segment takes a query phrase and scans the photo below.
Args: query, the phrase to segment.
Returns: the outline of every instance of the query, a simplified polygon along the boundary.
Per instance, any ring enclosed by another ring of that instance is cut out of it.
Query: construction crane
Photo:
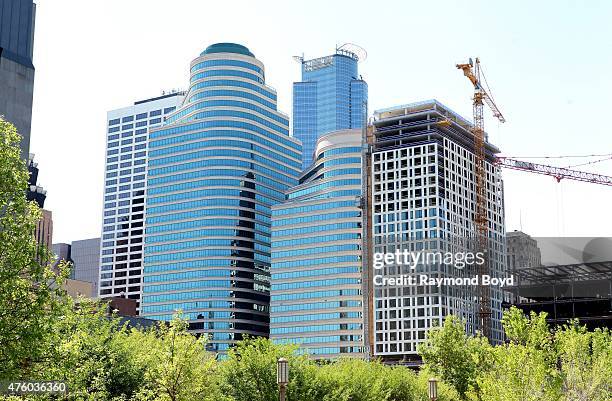
[[[488,251],[488,232],[487,193],[485,159],[484,103],[486,103],[496,118],[503,123],[505,119],[489,92],[485,88],[486,80],[480,66],[480,60],[476,57],[475,62],[470,58],[469,63],[456,65],[471,82],[474,88],[473,105],[473,123],[472,131],[474,138],[474,174],[476,181],[476,212],[474,218],[475,233],[478,251],[484,255],[484,262],[478,268],[478,273],[481,277],[485,275],[490,275]],[[491,303],[490,290],[488,286],[480,285],[478,289],[478,328],[485,337],[491,339]]]
[[[496,163],[502,167],[522,171],[546,175],[552,176],[559,182],[563,179],[573,180],[597,184],[612,186],[612,177],[598,174],[585,172],[571,169],[540,164],[503,157],[498,157]]]

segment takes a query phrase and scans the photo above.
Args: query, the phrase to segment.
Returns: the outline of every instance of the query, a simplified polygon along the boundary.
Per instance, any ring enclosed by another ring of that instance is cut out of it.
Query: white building
[[[434,99],[377,111],[374,116],[374,142],[371,153],[371,197],[370,202],[372,217],[370,224],[374,253],[392,253],[405,250],[424,253],[467,252],[474,250],[475,229],[473,224],[476,207],[473,142],[470,123]],[[441,324],[445,315],[452,314],[465,318],[468,332],[478,331],[478,288],[471,285],[373,285],[372,322],[370,326],[373,355],[391,360],[415,360],[418,345],[432,326]],[[489,268],[492,276],[504,277],[505,239],[503,197],[503,186],[499,167],[493,164],[494,154],[500,151],[491,144],[485,141],[486,150],[487,194],[489,221]],[[390,278],[425,275],[436,278],[472,277],[478,273],[476,265],[463,268],[443,263],[420,263],[414,269],[402,263],[393,263],[371,273]],[[494,340],[502,340],[501,316],[502,294],[498,287],[491,287],[491,332]]]
[[[121,296],[138,300],[141,296],[141,283],[143,271],[144,206],[146,186],[146,165],[149,129],[162,125],[164,118],[182,104],[183,94],[178,91],[154,98],[136,102],[131,106],[109,111],[107,115],[107,128],[103,220],[101,238],[99,296],[103,298]]]

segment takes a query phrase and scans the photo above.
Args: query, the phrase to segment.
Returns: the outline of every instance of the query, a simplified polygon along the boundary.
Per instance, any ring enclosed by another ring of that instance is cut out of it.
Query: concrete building
[[[52,212],[47,210],[43,209],[41,218],[38,222],[35,231],[35,237],[37,242],[40,246],[44,246],[46,250],[50,251],[52,246],[53,225]]]
[[[371,171],[368,200],[371,215],[368,222],[374,253],[415,252],[419,253],[466,252],[473,251],[475,231],[473,223],[475,211],[474,142],[470,123],[435,99],[381,110],[375,112],[373,134],[369,151],[367,171]],[[417,359],[417,345],[425,339],[426,333],[434,324],[441,324],[446,315],[453,314],[466,319],[468,333],[478,329],[477,285],[376,285],[368,279],[371,314],[367,325],[371,355],[390,361],[408,361]],[[505,239],[503,197],[503,185],[499,168],[493,162],[498,149],[486,141],[486,177],[489,220],[489,270],[494,277],[502,276],[505,271]],[[475,267],[462,268],[459,263],[416,263],[414,267],[395,261],[370,273],[389,278],[416,277],[422,275],[434,278],[457,278],[475,275]],[[502,316],[502,293],[495,287],[491,287],[491,330],[494,341],[500,341],[503,335],[500,320]]]
[[[302,74],[302,81],[293,83],[293,136],[302,141],[303,148],[302,169],[310,167],[318,138],[322,135],[334,131],[344,129],[361,129],[366,123],[368,90],[367,84],[358,73],[359,54],[352,48],[346,48],[340,47],[333,55],[307,60],[300,58]]]
[[[537,241],[527,234],[520,231],[516,231],[506,233],[507,255],[507,266],[509,270],[514,270],[527,267],[534,267],[542,265],[541,254]]]
[[[146,166],[149,130],[162,124],[163,120],[181,104],[183,99],[182,93],[174,92],[157,97],[136,102],[130,106],[107,112],[106,152],[102,240],[100,254],[100,271],[98,292],[100,297],[105,298],[123,296],[139,301],[141,297],[141,286],[143,263],[144,207],[146,187]]]
[[[34,82],[33,47],[35,15],[36,7],[32,0],[0,0],[0,115],[17,127],[18,133],[22,136],[21,153],[23,158],[27,160],[29,150]]]
[[[244,46],[231,43],[218,43],[210,46],[191,62],[189,90],[181,107],[169,115],[164,125],[150,131],[149,142],[143,299],[141,306],[141,316],[168,321],[179,308],[189,320],[191,331],[209,336],[209,349],[222,352],[245,335],[269,336],[270,225],[271,206],[284,200],[284,191],[297,184],[301,163],[301,147],[299,141],[289,136],[288,117],[277,110],[277,96],[275,90],[265,84],[264,65]]]
[[[69,276],[70,280],[78,282],[74,286],[76,291],[85,296],[94,298],[98,296],[99,269],[100,255],[100,238],[92,238],[90,239],[80,240],[74,241],[70,244],[62,243],[53,244],[53,251],[57,258],[57,263],[63,260],[72,263],[72,269]],[[89,293],[84,284],[80,283],[88,283],[90,289]]]
[[[100,253],[100,238],[92,238],[89,239],[73,241],[71,245],[71,258],[74,265],[71,277],[72,279],[91,283],[93,292],[86,295],[90,297],[97,297],[98,293]]]
[[[313,165],[302,173],[299,185],[287,191],[287,201],[272,207],[271,327],[270,336],[274,342],[300,344],[301,350],[317,358],[331,359],[343,356],[364,357],[363,302],[361,278],[362,262],[361,157],[362,130],[338,130],[318,138]]]

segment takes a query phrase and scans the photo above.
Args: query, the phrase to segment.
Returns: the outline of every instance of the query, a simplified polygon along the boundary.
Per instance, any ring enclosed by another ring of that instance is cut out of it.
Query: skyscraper
[[[361,192],[361,130],[337,130],[318,139],[314,163],[301,175],[300,184],[287,192],[287,202],[273,206],[272,219],[271,337],[275,342],[300,344],[302,350],[317,358],[334,358],[342,356],[353,356],[360,357],[364,355],[363,320],[363,301],[361,288],[362,226]]]
[[[302,81],[293,83],[293,135],[302,141],[303,149],[302,165],[304,169],[309,168],[317,140],[323,134],[341,129],[362,128],[365,122],[368,93],[367,83],[361,79],[358,73],[359,54],[350,47],[341,47],[336,50],[335,54],[310,60],[300,59],[302,71]]]
[[[414,252],[449,252],[453,254],[473,251],[475,202],[474,143],[471,123],[434,99],[377,111],[374,116],[374,141],[370,155],[371,183],[368,196],[372,215],[369,225],[375,253]],[[445,315],[453,314],[466,319],[468,332],[473,332],[478,329],[477,285],[428,285],[411,284],[390,286],[373,285],[373,324],[369,324],[374,356],[396,361],[416,358],[418,344],[426,338],[426,332],[436,324],[441,324]],[[494,162],[494,155],[500,150],[486,141],[486,180],[489,223],[488,267],[495,278],[505,274],[505,242],[503,190],[500,168]],[[413,267],[395,262],[381,268],[376,273],[388,278],[425,275],[436,278],[465,277],[475,272],[469,268],[463,269],[459,264],[419,263]],[[491,287],[491,315],[493,341],[502,340],[501,318],[503,294],[499,287]]]
[[[146,164],[149,129],[160,126],[164,117],[175,110],[181,103],[183,98],[182,93],[174,92],[158,97],[135,102],[134,105],[107,112],[107,137],[102,235],[101,236],[99,294],[101,298],[124,296],[139,301],[141,294],[141,287],[143,255],[144,221],[144,202],[146,187]]]
[[[15,125],[19,134],[23,137],[21,145],[21,154],[23,159],[27,159],[29,154],[30,133],[32,112],[34,77],[33,52],[35,14],[36,7],[32,0],[0,0],[0,116]]]
[[[265,85],[264,65],[244,46],[231,43],[218,43],[210,46],[192,61],[190,68],[190,85],[183,105],[168,117],[166,124],[151,131],[149,144],[144,276],[141,314],[152,319],[169,320],[179,308],[189,320],[192,332],[208,334],[210,350],[223,351],[246,334],[253,336],[269,336],[270,222],[271,206],[284,200],[284,191],[297,184],[301,163],[300,142],[289,136],[288,117],[277,110],[277,95],[273,89]]]

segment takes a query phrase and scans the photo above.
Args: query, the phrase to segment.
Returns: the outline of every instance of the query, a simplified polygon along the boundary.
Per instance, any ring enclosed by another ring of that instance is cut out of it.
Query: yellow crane
[[[485,256],[485,262],[478,269],[478,275],[490,274],[488,251],[488,239],[489,235],[488,220],[488,214],[485,160],[485,138],[483,109],[485,102],[498,120],[503,123],[505,119],[487,89],[489,89],[480,66],[480,60],[476,57],[475,62],[470,58],[469,63],[456,65],[471,82],[474,87],[473,108],[473,115],[474,125],[472,129],[474,140],[474,173],[476,181],[476,209],[474,217],[475,234],[478,248]],[[478,289],[478,328],[484,336],[491,339],[491,299],[489,286],[480,285]]]

